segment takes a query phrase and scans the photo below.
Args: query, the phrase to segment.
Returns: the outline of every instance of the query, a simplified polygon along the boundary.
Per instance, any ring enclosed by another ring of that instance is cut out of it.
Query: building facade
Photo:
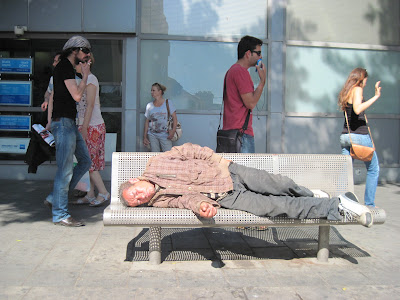
[[[165,97],[174,101],[184,134],[176,144],[190,142],[216,149],[216,132],[219,124],[225,71],[237,60],[237,44],[241,37],[248,34],[263,39],[262,56],[267,69],[267,83],[258,105],[253,111],[256,153],[340,153],[339,137],[343,126],[344,118],[337,105],[337,96],[351,70],[357,67],[365,67],[370,75],[364,97],[368,99],[373,96],[375,82],[381,80],[382,96],[367,112],[380,163],[381,172],[380,181],[399,182],[400,111],[400,5],[398,0],[256,0],[251,1],[235,0],[110,0],[0,0],[0,58],[32,58],[33,74],[0,74],[1,81],[32,81],[32,102],[26,106],[0,104],[1,116],[30,116],[32,125],[44,117],[40,107],[51,73],[52,57],[72,35],[82,35],[89,39],[96,60],[92,70],[100,81],[102,110],[109,136],[108,151],[148,151],[142,144],[145,106],[151,99],[150,91],[152,83],[159,82],[167,87]],[[55,162],[42,164],[36,174],[28,174],[23,154],[4,149],[0,151],[0,178],[33,179],[52,179],[55,172]],[[0,144],[21,139],[29,140],[29,131],[8,130],[5,126],[0,132]],[[361,162],[355,161],[355,182],[365,181],[365,167]],[[259,77],[252,67],[249,71],[256,86]],[[103,178],[109,179],[111,166],[108,162]]]

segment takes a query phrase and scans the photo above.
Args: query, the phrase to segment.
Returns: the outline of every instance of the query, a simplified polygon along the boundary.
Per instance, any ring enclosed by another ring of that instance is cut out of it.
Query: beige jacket
[[[189,143],[183,145],[174,147],[169,151],[160,154],[149,159],[145,170],[143,174],[139,179],[144,179],[159,185],[161,188],[148,204],[157,207],[162,207],[185,208],[193,210],[195,213],[199,213],[200,203],[204,201],[210,203],[216,207],[220,207],[218,203],[204,195],[208,193],[222,193],[230,191],[234,188],[228,167],[231,161],[226,160],[209,148]]]

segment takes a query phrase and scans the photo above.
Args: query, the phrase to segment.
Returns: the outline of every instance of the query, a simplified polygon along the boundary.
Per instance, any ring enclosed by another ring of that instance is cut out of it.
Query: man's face
[[[75,60],[75,65],[77,65],[81,62],[84,63],[89,61],[90,59],[90,50],[87,48],[79,48],[76,53]]]
[[[250,61],[250,65],[255,66],[258,60],[258,59],[262,59],[261,48],[260,44],[259,46],[258,44],[255,49],[252,51],[251,52]]]
[[[123,198],[129,203],[129,206],[137,206],[149,202],[155,194],[155,188],[153,184],[149,182],[145,181],[137,181],[131,186],[125,189],[122,193]]]

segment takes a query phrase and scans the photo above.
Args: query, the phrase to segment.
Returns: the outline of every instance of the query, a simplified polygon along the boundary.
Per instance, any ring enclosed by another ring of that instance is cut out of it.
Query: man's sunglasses
[[[261,56],[261,51],[252,51],[251,49],[251,53],[255,53],[259,56]]]
[[[78,48],[81,49],[79,50],[86,54],[92,53],[91,52],[91,50],[89,48],[83,47]]]

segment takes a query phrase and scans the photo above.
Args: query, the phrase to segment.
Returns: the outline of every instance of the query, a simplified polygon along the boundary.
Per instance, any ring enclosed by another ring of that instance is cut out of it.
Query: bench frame
[[[359,225],[356,219],[343,217],[341,221],[331,221],[324,219],[291,219],[284,217],[259,217],[243,211],[224,209],[218,209],[217,215],[211,219],[206,219],[199,217],[191,211],[186,209],[146,207],[127,207],[119,200],[119,188],[122,183],[132,178],[142,175],[149,157],[159,154],[154,152],[114,152],[112,159],[111,203],[104,211],[103,219],[104,225],[121,226],[150,227],[149,260],[150,264],[161,264],[161,227],[225,227],[248,226],[284,227],[307,226],[319,226],[318,248],[317,257],[319,261],[327,262],[329,255],[329,239],[330,225]],[[297,183],[312,189],[320,189],[327,192],[332,196],[337,196],[348,191],[354,192],[352,158],[346,155],[322,154],[258,154],[222,153],[223,157],[243,165],[267,171],[271,173],[285,175],[292,179]],[[384,210],[375,208],[371,209],[374,219],[374,225],[384,223],[386,218]]]

